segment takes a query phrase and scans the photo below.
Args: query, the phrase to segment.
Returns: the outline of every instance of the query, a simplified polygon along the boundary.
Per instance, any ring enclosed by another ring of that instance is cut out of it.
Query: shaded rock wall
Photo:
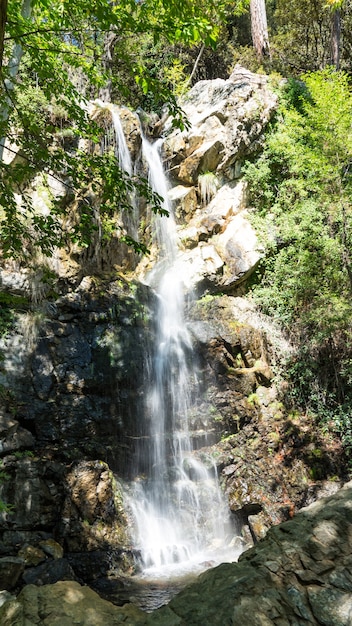
[[[67,460],[83,457],[104,459],[115,469],[126,467],[126,436],[133,434],[138,413],[139,398],[143,391],[146,362],[146,346],[150,340],[151,328],[148,324],[152,294],[140,285],[130,285],[120,279],[108,283],[86,277],[77,289],[45,305],[34,314],[18,315],[14,328],[1,341],[0,349],[5,353],[0,381],[9,393],[8,399],[4,398],[2,414],[8,432],[2,443],[7,452],[31,447],[31,437],[35,436],[36,447],[48,449]],[[16,419],[20,426],[10,423],[11,411],[16,413]]]
[[[0,347],[3,357],[0,375],[1,391],[0,415],[2,471],[0,486],[0,497],[10,508],[9,512],[0,512],[0,554],[16,557],[23,546],[37,547],[42,540],[52,538],[64,548],[65,554],[91,552],[90,570],[103,574],[115,566],[129,568],[133,561],[129,548],[126,513],[123,508],[121,490],[111,470],[126,478],[129,472],[142,404],[147,363],[146,347],[154,330],[149,316],[153,295],[141,285],[129,284],[120,279],[109,282],[86,277],[76,289],[50,302],[43,303],[34,313],[14,313],[13,328],[2,338]],[[103,561],[101,550],[116,554],[101,567],[96,564]],[[49,582],[56,578],[46,573],[43,580]],[[75,560],[77,573],[83,572]],[[26,568],[34,564],[23,562]],[[38,571],[41,581],[44,573]]]

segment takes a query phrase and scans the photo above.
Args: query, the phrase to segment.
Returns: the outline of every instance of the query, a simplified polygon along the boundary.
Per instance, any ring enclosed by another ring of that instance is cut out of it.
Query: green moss
[[[18,459],[25,458],[34,458],[34,453],[30,450],[25,450],[23,451],[18,451],[14,452],[14,456]]]
[[[257,394],[258,393],[251,393],[247,398],[248,403],[252,406],[259,406],[259,398]]]

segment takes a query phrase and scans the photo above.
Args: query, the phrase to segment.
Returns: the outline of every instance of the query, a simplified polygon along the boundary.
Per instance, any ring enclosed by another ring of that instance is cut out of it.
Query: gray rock
[[[352,594],[343,592],[333,588],[312,586],[307,589],[308,597],[316,622],[325,626],[351,626],[352,622]]]
[[[6,556],[0,558],[0,590],[9,590],[13,589],[16,585],[21,575],[24,570],[25,564],[24,559],[17,557]]]
[[[23,574],[22,577],[24,581],[27,585],[31,584],[38,585],[46,585],[55,583],[61,580],[76,580],[76,577],[67,559],[61,558],[53,560],[50,560],[35,567],[31,567],[26,569]]]
[[[115,626],[120,624],[141,625],[145,623],[145,614],[137,608],[129,604],[122,607],[117,607],[99,597],[95,592],[88,587],[84,587],[75,582],[69,581],[64,581],[51,585],[39,586],[29,585],[24,588],[17,599],[5,603],[0,609],[0,626],[70,626],[74,625],[79,626]]]

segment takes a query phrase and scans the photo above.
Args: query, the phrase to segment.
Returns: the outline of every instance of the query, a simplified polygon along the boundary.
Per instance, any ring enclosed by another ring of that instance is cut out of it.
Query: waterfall
[[[129,500],[135,522],[135,546],[141,553],[144,567],[156,570],[162,567],[171,567],[212,558],[215,548],[227,549],[234,532],[231,524],[230,513],[218,483],[215,466],[209,470],[192,455],[191,417],[196,415],[198,395],[197,375],[191,337],[184,318],[184,291],[181,274],[177,265],[177,229],[167,191],[167,183],[159,152],[162,141],[151,144],[144,138],[143,143],[144,159],[148,165],[150,186],[163,198],[163,207],[169,212],[169,216],[156,216],[155,230],[161,258],[145,281],[155,289],[157,295],[156,326],[156,345],[150,358],[148,388],[144,410],[147,427],[143,441],[136,457],[137,477],[131,485]]]
[[[120,107],[111,103],[96,99],[94,103],[96,107],[110,111],[112,123],[112,129],[110,127],[103,140],[102,147],[103,152],[113,147],[116,159],[121,170],[125,174],[129,177],[133,176],[134,170],[130,153],[122,126],[120,116]],[[126,232],[130,235],[137,241],[138,239],[138,231],[139,213],[135,193],[131,192],[129,202],[133,210],[123,214],[122,219],[122,224]]]
[[[117,158],[120,168],[126,173],[131,176],[133,172],[132,162],[120,119],[119,110],[117,106],[110,103],[108,106],[111,112],[112,118],[116,139],[115,154]]]

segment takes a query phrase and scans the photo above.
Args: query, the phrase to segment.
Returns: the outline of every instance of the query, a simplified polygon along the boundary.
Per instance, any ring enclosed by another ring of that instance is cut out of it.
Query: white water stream
[[[148,379],[146,383],[144,414],[137,419],[142,421],[140,445],[135,458],[134,479],[128,487],[126,497],[134,519],[134,548],[140,552],[144,576],[159,578],[183,576],[190,572],[196,572],[220,562],[236,560],[241,550],[229,547],[235,531],[228,506],[221,491],[214,466],[209,461],[206,468],[193,454],[191,418],[197,414],[198,393],[197,372],[191,337],[185,322],[184,288],[178,260],[177,228],[168,194],[168,185],[160,155],[161,139],[152,144],[143,138],[143,157],[147,166],[150,185],[163,199],[163,206],[170,216],[154,216],[155,236],[159,250],[159,261],[145,280],[157,293],[156,328],[156,343],[148,359]],[[111,111],[116,141],[115,153],[122,170],[131,176],[133,167],[121,124],[117,107],[110,104],[97,103]]]
[[[150,186],[163,198],[163,208],[169,212],[169,216],[156,216],[155,232],[160,252],[160,260],[145,281],[152,285],[158,295],[156,345],[150,360],[150,377],[144,418],[148,423],[148,445],[143,447],[141,453],[144,476],[135,480],[131,487],[129,500],[135,522],[135,546],[140,550],[146,574],[161,575],[183,573],[193,570],[202,564],[236,559],[239,553],[229,547],[234,531],[230,513],[218,483],[215,465],[210,471],[192,455],[192,436],[189,418],[197,412],[197,374],[191,339],[184,317],[184,290],[181,276],[176,262],[178,254],[176,225],[168,195],[167,182],[159,152],[162,141],[151,144],[144,138],[143,143],[144,159],[148,165]]]
[[[130,175],[133,175],[133,170],[132,161],[123,130],[119,114],[118,108],[116,105],[110,104],[109,107],[111,112],[113,125],[114,127],[117,145],[115,149],[115,153],[117,157],[120,166],[123,171]]]

